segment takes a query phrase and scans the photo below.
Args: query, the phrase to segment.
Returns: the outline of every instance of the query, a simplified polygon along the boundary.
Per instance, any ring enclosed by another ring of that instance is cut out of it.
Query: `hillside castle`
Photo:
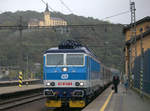
[[[64,20],[60,18],[55,18],[50,16],[50,12],[48,6],[48,4],[46,4],[46,8],[44,14],[44,20],[33,19],[31,20],[30,21],[28,24],[29,27],[34,26],[54,26],[67,25],[67,22]]]

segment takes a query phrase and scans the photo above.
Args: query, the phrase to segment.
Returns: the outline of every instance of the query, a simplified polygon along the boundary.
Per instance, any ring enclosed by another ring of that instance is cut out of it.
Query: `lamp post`
[[[105,43],[104,41],[104,47],[105,49],[104,60],[103,59],[104,63],[107,58],[107,46],[109,43],[107,40]],[[105,62],[105,64],[106,64],[106,63]]]

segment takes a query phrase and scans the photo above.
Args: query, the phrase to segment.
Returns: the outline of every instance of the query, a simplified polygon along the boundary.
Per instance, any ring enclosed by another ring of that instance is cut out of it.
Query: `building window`
[[[146,26],[145,29],[146,31],[150,29],[150,26]]]
[[[143,32],[143,28],[140,28],[140,30],[138,30],[142,33]]]

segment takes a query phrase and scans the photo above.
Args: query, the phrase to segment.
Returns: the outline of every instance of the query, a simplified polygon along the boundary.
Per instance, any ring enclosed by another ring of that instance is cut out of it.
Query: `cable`
[[[60,1],[63,6],[64,4],[64,6],[69,12],[73,13],[73,11],[62,1],[64,0],[58,0]]]
[[[43,0],[40,0],[46,5],[48,5],[48,8],[54,12],[59,12],[57,11],[56,11],[51,7],[47,4],[49,3],[47,3]],[[63,18],[59,15],[58,18],[60,16],[60,18]]]
[[[122,15],[130,12],[131,11],[126,11],[124,12],[123,12],[110,16],[100,19],[102,20],[114,17]]]
[[[55,12],[55,9],[54,11],[52,7],[48,5],[48,9],[49,8],[53,11]],[[41,0],[45,5],[49,4],[47,3],[43,0]]]

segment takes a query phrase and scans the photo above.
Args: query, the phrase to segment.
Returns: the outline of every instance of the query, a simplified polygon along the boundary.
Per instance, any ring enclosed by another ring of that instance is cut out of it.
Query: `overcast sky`
[[[93,18],[103,19],[103,18],[118,14],[119,13],[124,12],[130,10],[129,1],[130,0],[63,0],[66,5],[72,10],[73,14],[89,17],[95,17]],[[45,6],[43,2],[40,0],[0,0],[0,13],[7,11],[10,11],[14,12],[18,10],[22,10],[23,11],[28,10],[32,10],[36,11],[41,12],[45,10]],[[134,0],[136,4],[136,19],[138,20],[146,16],[150,16],[150,0]],[[69,14],[72,12],[70,12],[63,6],[59,0],[43,0],[46,2],[53,8],[53,10],[61,12],[65,14]],[[126,24],[130,23],[130,13],[129,13],[122,15],[107,19],[104,19],[114,23],[119,23]]]

